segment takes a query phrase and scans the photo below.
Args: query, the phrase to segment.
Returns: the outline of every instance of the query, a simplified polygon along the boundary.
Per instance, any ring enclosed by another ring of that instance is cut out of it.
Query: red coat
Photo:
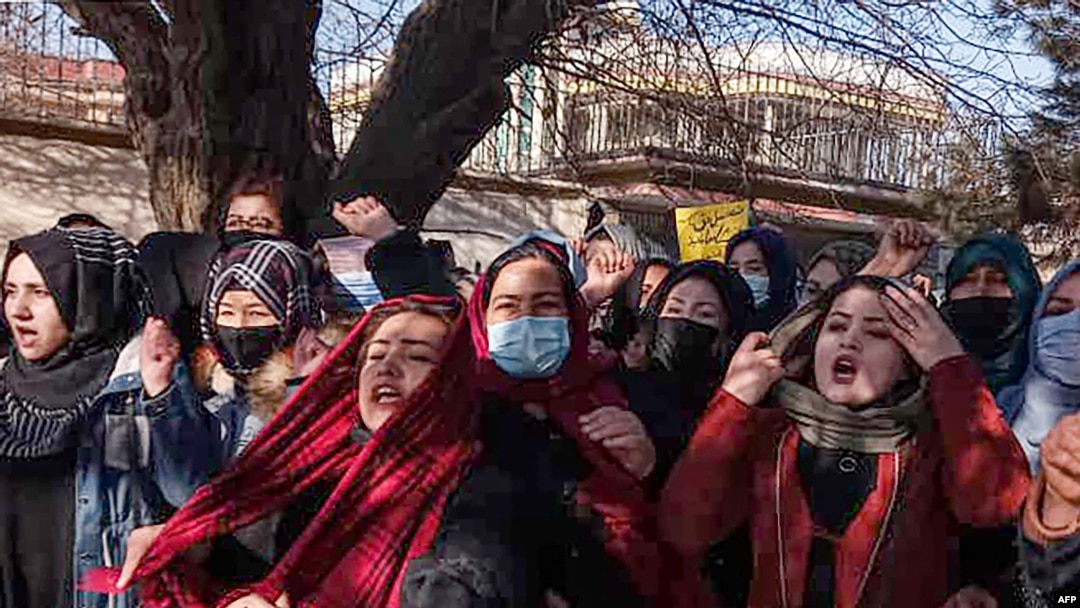
[[[989,527],[1004,525],[1017,518],[1030,480],[1024,455],[983,382],[979,368],[966,356],[941,362],[930,371],[928,397],[935,424],[929,425],[896,452],[878,456],[877,484],[837,544],[835,594],[837,607],[880,606],[935,608],[947,601],[950,550],[958,523]],[[670,553],[668,580],[671,584],[669,605],[681,608],[703,608],[716,603],[699,573],[707,547],[750,520],[754,567],[749,604],[751,608],[800,607],[803,600],[814,526],[797,470],[798,430],[781,409],[749,407],[721,389],[715,397],[663,492],[660,509],[660,532]]]

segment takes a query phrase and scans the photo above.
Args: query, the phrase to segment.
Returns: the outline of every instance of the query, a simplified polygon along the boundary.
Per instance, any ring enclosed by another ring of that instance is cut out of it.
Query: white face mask
[[[770,287],[770,280],[769,276],[741,274],[743,278],[750,290],[753,298],[755,308],[759,309],[766,305],[769,301],[770,297],[769,291]]]

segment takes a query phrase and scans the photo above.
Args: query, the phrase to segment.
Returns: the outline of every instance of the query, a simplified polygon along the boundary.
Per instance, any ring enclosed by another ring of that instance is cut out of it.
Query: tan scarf
[[[894,452],[913,435],[925,410],[925,391],[923,386],[896,405],[867,407],[857,410],[831,403],[813,389],[789,380],[783,380],[773,389],[774,395],[789,417],[796,425],[802,439],[816,447],[830,449],[844,449],[860,453],[873,454]]]

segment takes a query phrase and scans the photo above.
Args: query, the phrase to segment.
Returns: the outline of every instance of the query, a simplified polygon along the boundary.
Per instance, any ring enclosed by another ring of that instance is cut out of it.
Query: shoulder
[[[122,392],[141,388],[140,362],[141,344],[141,333],[129,341],[120,351],[102,393]]]

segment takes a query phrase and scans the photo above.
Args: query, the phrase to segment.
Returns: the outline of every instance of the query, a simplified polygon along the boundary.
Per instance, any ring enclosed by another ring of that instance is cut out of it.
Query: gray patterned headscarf
[[[201,326],[204,338],[220,349],[217,338],[216,312],[223,295],[229,290],[248,290],[254,292],[281,323],[283,330],[283,343],[288,344],[295,340],[303,328],[318,323],[319,311],[311,290],[313,269],[310,256],[292,243],[276,240],[257,240],[244,243],[226,251],[215,261],[204,302]]]

